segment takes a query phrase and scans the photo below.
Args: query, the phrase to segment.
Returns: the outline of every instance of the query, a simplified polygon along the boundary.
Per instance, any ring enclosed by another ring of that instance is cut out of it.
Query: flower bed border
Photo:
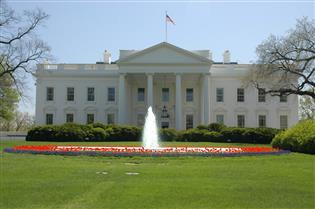
[[[267,155],[274,155],[287,154],[291,152],[287,150],[264,151],[256,152],[198,152],[123,152],[101,151],[71,151],[49,150],[21,150],[13,148],[4,148],[4,152],[10,153],[33,154],[55,155],[72,156],[78,156],[82,155],[91,156],[101,156],[110,157],[108,156],[117,157],[130,157],[134,156],[155,157],[172,157],[193,156],[212,157],[216,156],[221,157],[233,157],[244,156]]]

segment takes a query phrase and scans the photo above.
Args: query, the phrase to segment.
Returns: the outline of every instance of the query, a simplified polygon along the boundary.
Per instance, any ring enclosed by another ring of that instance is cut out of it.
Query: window
[[[46,124],[49,125],[53,124],[53,114],[46,114]]]
[[[186,102],[193,102],[193,88],[187,88],[186,91]]]
[[[108,92],[107,97],[107,101],[112,102],[116,101],[115,100],[115,88],[111,87],[107,89],[107,94]]]
[[[87,124],[89,124],[94,123],[94,114],[87,114]]]
[[[245,127],[245,115],[237,115],[237,126],[241,128]]]
[[[265,89],[258,89],[258,102],[265,102],[266,98]]]
[[[217,102],[223,102],[224,100],[224,89],[222,88],[217,88],[216,91],[216,98]]]
[[[266,127],[266,115],[259,115],[258,118],[258,123],[259,127]]]
[[[74,101],[74,88],[72,87],[68,87],[67,90],[67,101]]]
[[[280,95],[280,102],[287,102],[287,95]]]
[[[143,88],[138,88],[138,92],[137,99],[138,102],[144,102],[145,96],[145,89]]]
[[[193,127],[193,115],[191,114],[187,115],[186,116],[186,129],[192,129]]]
[[[224,115],[220,114],[218,115],[216,115],[216,122],[222,124],[224,124]]]
[[[237,88],[237,102],[244,102],[244,97],[245,97],[244,93],[244,89],[242,88]]]
[[[287,129],[288,127],[288,116],[286,115],[280,115],[280,129]]]
[[[66,121],[67,123],[71,123],[74,122],[74,116],[71,112],[70,114],[66,114]]]
[[[139,126],[143,126],[144,124],[144,119],[145,117],[143,113],[139,113],[141,114],[137,114],[137,125]]]
[[[169,128],[169,122],[165,121],[161,122],[161,128]]]
[[[47,87],[46,92],[46,100],[49,101],[53,101],[54,99],[54,88],[52,87]]]
[[[169,102],[169,88],[162,88],[162,101],[165,102]]]
[[[108,114],[107,115],[107,124],[114,124],[115,122],[115,117],[114,113],[110,113]]]
[[[87,92],[87,101],[95,101],[95,92],[93,91],[95,91],[94,87],[88,87]]]

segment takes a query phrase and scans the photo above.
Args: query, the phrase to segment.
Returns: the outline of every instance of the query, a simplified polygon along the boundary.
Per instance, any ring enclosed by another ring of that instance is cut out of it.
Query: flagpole
[[[167,11],[165,11],[165,42],[167,42]]]

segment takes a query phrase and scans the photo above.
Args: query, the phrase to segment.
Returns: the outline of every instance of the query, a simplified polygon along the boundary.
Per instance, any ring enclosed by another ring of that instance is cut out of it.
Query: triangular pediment
[[[165,42],[161,43],[153,46],[120,59],[117,62],[117,64],[202,64],[206,64],[210,65],[212,61],[207,58],[186,50]]]

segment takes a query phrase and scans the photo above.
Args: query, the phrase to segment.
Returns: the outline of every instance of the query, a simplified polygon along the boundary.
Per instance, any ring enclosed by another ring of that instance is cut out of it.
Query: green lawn
[[[98,208],[173,208],[273,208],[315,208],[315,156],[295,153],[276,156],[224,157],[182,157],[178,158],[166,157],[128,157],[124,158],[116,157],[62,156],[19,154],[9,154],[2,151],[4,147],[10,147],[14,145],[31,144],[53,144],[41,142],[17,142],[0,141],[1,147],[0,157],[1,163],[0,196],[0,208],[27,208],[31,209],[38,208],[71,208],[75,209]],[[234,144],[204,143],[165,143],[164,146],[230,146]],[[88,145],[140,145],[135,142],[106,143],[59,143],[57,144]],[[125,172],[136,172],[140,175],[126,175]],[[106,172],[109,174],[102,174],[97,172]]]

